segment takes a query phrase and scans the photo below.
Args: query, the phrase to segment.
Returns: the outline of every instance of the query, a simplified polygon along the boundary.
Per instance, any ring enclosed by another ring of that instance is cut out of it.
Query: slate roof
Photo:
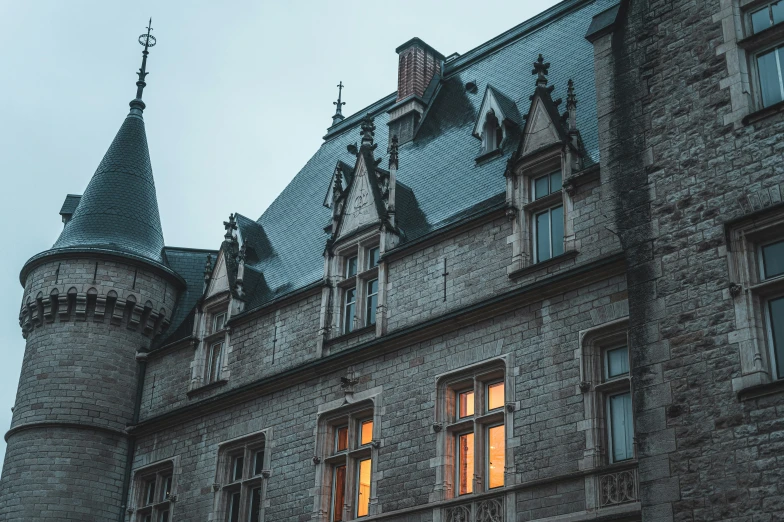
[[[207,256],[211,255],[213,267],[216,260],[217,251],[212,250],[166,247],[164,251],[165,263],[185,280],[186,288],[179,296],[166,336],[169,341],[190,336],[193,329],[193,310],[203,293],[204,279],[204,273]],[[175,306],[174,302],[170,306]]]
[[[496,93],[503,93],[504,104],[512,103],[519,114],[527,114],[537,78],[531,74],[532,64],[541,52],[550,64],[549,85],[554,86],[553,99],[566,98],[567,80],[573,78],[578,99],[577,124],[591,162],[599,161],[595,97],[593,47],[584,37],[595,15],[617,4],[617,0],[567,0],[447,63],[443,75],[413,141],[400,146],[397,179],[402,187],[397,204],[397,217],[408,241],[452,222],[469,211],[477,212],[503,201],[505,163],[517,146],[516,140],[506,140],[502,154],[477,164],[481,143],[471,134],[486,87],[491,84]],[[375,117],[375,142],[379,153],[386,150],[388,137],[388,110],[395,102],[395,94],[391,94],[330,128],[320,148],[258,220],[273,253],[274,262],[261,269],[273,296],[305,287],[323,278],[323,249],[328,236],[324,231],[324,224],[330,221],[330,211],[322,205],[338,159],[353,166],[356,158],[346,150],[346,145],[358,142],[361,120],[367,112]],[[465,85],[469,80],[477,83],[476,93],[466,92]],[[416,218],[404,215],[403,209],[412,208]]]
[[[129,115],[125,120],[88,185],[70,220],[65,226],[53,249],[99,249],[120,254],[128,254],[162,264],[164,242],[143,119],[136,115]]]

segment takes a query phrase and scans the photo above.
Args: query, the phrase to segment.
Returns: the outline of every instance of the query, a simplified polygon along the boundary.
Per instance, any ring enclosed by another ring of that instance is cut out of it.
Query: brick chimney
[[[441,75],[444,60],[444,56],[419,38],[414,38],[395,49],[399,56],[397,102],[389,112],[390,118],[389,122],[390,136],[397,136],[400,144],[411,141],[418,122],[428,103],[437,81]]]

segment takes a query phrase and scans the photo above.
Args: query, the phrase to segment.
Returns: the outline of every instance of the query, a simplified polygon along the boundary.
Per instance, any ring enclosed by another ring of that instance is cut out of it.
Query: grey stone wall
[[[182,473],[179,477],[175,515],[178,520],[208,520],[217,496],[212,487],[216,480],[219,443],[270,427],[270,466],[273,473],[268,481],[266,520],[307,520],[312,516],[316,467],[312,461],[316,445],[315,432],[319,405],[345,397],[339,382],[351,365],[359,382],[354,393],[375,388],[382,389],[381,444],[377,466],[377,508],[381,513],[417,507],[426,509],[405,515],[428,521],[433,513],[427,507],[435,486],[437,437],[433,430],[436,376],[503,354],[514,354],[514,364],[508,371],[515,376],[515,396],[507,399],[517,403],[513,418],[515,441],[509,451],[514,451],[514,480],[520,484],[547,477],[567,475],[576,471],[585,445],[582,396],[576,385],[579,381],[579,363],[574,356],[580,330],[595,325],[597,314],[625,292],[624,275],[618,275],[556,298],[539,301],[518,310],[396,350],[361,363],[350,357],[332,366],[339,369],[314,372],[318,376],[248,400],[227,400],[221,408],[177,417],[163,431],[139,436],[134,469],[179,455]],[[572,478],[563,484],[522,488],[516,496],[522,512],[544,516],[584,510],[585,502],[581,479]]]
[[[170,316],[177,291],[172,282],[143,268],[108,260],[62,258],[37,266],[27,276],[22,314],[27,340],[0,488],[0,518],[7,520],[106,520],[117,517],[120,511],[128,443],[125,427],[133,422],[138,374],[137,351],[149,348],[152,338]]]
[[[624,249],[627,254],[634,399],[644,520],[774,520],[780,518],[784,501],[781,486],[784,480],[780,463],[782,451],[784,399],[780,392],[749,400],[737,396],[731,382],[741,374],[740,346],[733,338],[735,315],[727,262],[726,225],[733,220],[782,200],[784,177],[784,114],[779,113],[745,126],[733,113],[729,89],[723,88],[728,76],[727,58],[721,52],[724,41],[718,0],[683,2],[657,1],[631,2],[628,17],[614,35],[597,44],[597,81],[607,95],[599,94],[603,170],[615,194],[614,214]],[[742,17],[727,16],[727,32],[735,32]]]

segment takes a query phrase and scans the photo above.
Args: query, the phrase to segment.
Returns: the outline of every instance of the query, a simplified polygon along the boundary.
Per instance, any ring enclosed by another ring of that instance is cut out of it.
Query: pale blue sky
[[[52,246],[62,228],[58,212],[66,193],[82,193],[128,111],[128,102],[133,98],[142,49],[136,41],[151,15],[158,44],[151,52],[148,63],[145,121],[166,245],[218,249],[223,233],[222,221],[234,210],[256,219],[318,148],[333,113],[338,81],[344,82],[344,114],[349,115],[396,90],[397,46],[416,35],[445,55],[465,52],[557,3],[552,0],[500,0],[433,2],[399,0],[392,2],[241,1],[231,2],[141,0],[129,2],[39,0],[35,2],[0,2],[2,70],[0,85],[0,169],[5,197],[0,210],[6,247],[0,263],[0,429],[8,430],[24,351],[18,317],[22,291],[17,275],[27,258]],[[0,460],[6,451],[1,442]]]

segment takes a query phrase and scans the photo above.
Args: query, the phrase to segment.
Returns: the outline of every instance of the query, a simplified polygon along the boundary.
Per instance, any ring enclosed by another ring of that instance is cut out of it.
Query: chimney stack
[[[444,56],[419,38],[414,38],[395,49],[399,56],[397,102],[389,112],[390,118],[389,122],[390,136],[396,135],[401,145],[412,140],[415,129],[426,107],[435,85],[441,75],[444,61]]]

